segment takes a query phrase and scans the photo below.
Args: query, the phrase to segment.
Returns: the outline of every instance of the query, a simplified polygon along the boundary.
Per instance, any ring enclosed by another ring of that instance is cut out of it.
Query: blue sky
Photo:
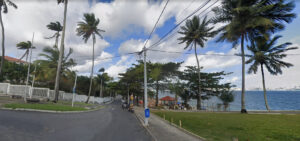
[[[140,51],[143,45],[154,25],[166,1],[151,1],[147,0],[133,1],[129,1],[117,0],[113,1],[107,0],[91,0],[87,1],[70,1],[68,11],[66,43],[67,48],[73,48],[74,52],[72,56],[79,64],[72,69],[78,70],[81,75],[88,75],[91,68],[91,40],[86,44],[76,35],[75,31],[77,22],[81,20],[83,13],[92,12],[100,19],[100,23],[99,28],[103,29],[107,32],[103,32],[104,39],[97,38],[97,43],[95,47],[96,54],[95,71],[102,67],[112,76],[117,78],[119,73],[123,72],[140,58],[136,55],[125,55],[126,53]],[[8,14],[3,16],[7,34],[7,39],[6,46],[10,46],[7,50],[7,54],[11,56],[17,57],[22,55],[23,51],[16,50],[15,44],[21,41],[30,40],[33,32],[36,34],[35,43],[38,47],[33,54],[33,59],[38,59],[38,54],[42,52],[43,47],[53,45],[53,40],[47,40],[43,38],[54,33],[46,29],[45,25],[53,21],[62,21],[63,6],[51,1],[43,2],[36,0],[32,0],[28,2],[17,1],[19,6],[18,10],[10,10]],[[148,43],[147,47],[157,41],[185,17],[191,13],[206,1],[199,1],[187,0],[185,1],[171,0],[170,1],[156,29]],[[233,56],[229,56],[199,55],[200,61],[200,65],[204,67],[203,71],[210,72],[220,71],[233,72],[233,74],[225,78],[223,82],[231,82],[239,87],[241,80],[241,62],[239,57]],[[280,76],[275,76],[267,75],[267,85],[270,89],[289,88],[300,87],[300,63],[294,60],[300,60],[300,56],[295,55],[287,58],[287,60],[294,64],[294,67],[284,70],[284,74]],[[181,70],[184,70],[184,66],[191,65],[195,65],[195,58],[194,54],[177,54],[149,51],[148,58],[151,62],[167,62],[172,61],[179,62],[184,61]],[[300,36],[299,31],[300,19],[298,15],[300,14],[300,1],[296,1],[296,7],[294,10],[298,17],[290,24],[286,25],[286,29],[276,34],[284,35],[278,43],[289,42],[300,45]],[[230,43],[216,43],[214,39],[209,40],[204,48],[198,49],[198,53],[203,54],[216,54],[231,55],[240,51],[232,49]],[[179,30],[176,29],[173,37],[163,41],[162,44],[154,48],[159,50],[180,52],[185,53],[193,53],[192,51],[184,50],[184,44],[178,44],[177,38],[181,35],[175,33]],[[247,74],[247,78],[246,85],[248,89],[261,88],[261,79],[259,74]],[[208,15],[209,18],[213,16],[212,11]],[[298,50],[291,53],[300,53]],[[207,7],[215,1],[213,0],[207,6]],[[37,7],[35,11],[30,9]],[[14,33],[20,33],[16,37]],[[102,60],[106,58],[113,58],[111,59]],[[214,25],[213,26],[218,27],[221,25]]]

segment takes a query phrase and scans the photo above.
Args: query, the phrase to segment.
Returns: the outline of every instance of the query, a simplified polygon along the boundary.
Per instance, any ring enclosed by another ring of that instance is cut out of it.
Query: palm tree
[[[55,22],[51,22],[51,23],[47,25],[47,28],[51,30],[57,32],[55,33],[50,37],[45,38],[47,39],[50,39],[55,38],[55,46],[58,47],[58,41],[60,34],[60,33],[63,29],[63,26],[59,23],[61,22],[56,21],[58,22],[53,23]]]
[[[287,51],[290,50],[297,49],[297,47],[287,47],[293,43],[287,42],[283,44],[278,45],[274,45],[278,39],[282,37],[283,36],[276,36],[273,38],[269,40],[267,40],[263,37],[258,36],[254,39],[251,40],[251,45],[247,47],[251,54],[249,55],[244,55],[250,59],[246,61],[246,64],[251,64],[250,69],[249,67],[248,73],[256,73],[258,69],[258,67],[260,67],[262,75],[262,79],[264,94],[265,105],[267,110],[270,111],[270,109],[268,105],[266,91],[264,72],[264,65],[268,72],[273,75],[282,74],[282,72],[281,68],[288,68],[294,65],[291,64],[283,61],[282,60],[283,58],[287,56],[287,54],[283,54]]]
[[[295,13],[290,13],[294,7],[294,2],[284,3],[284,0],[224,0],[221,7],[217,7],[213,9],[216,16],[212,21],[214,23],[221,23],[226,24],[217,30],[222,33],[221,34],[216,42],[227,41],[232,42],[234,47],[240,42],[241,46],[242,68],[242,84],[241,107],[241,113],[247,113],[245,105],[245,67],[244,44],[244,39],[248,40],[250,36],[257,36],[261,34],[266,37],[266,33],[271,32],[275,32],[284,28],[283,22],[290,23],[295,16]]]
[[[52,48],[50,47],[46,47],[43,49],[43,53],[40,53],[39,56],[45,58],[45,59],[40,60],[36,60],[35,64],[36,63],[40,65],[38,66],[42,68],[37,70],[37,79],[43,81],[47,81],[48,83],[52,83],[56,81],[53,78],[55,77],[55,73],[57,70],[57,63],[59,59],[59,53],[60,53],[57,47]],[[76,65],[76,63],[70,56],[73,52],[72,48],[70,48],[68,54],[66,54],[63,58],[62,64],[61,71],[62,76],[67,76],[68,73],[72,71],[69,68]]]
[[[0,0],[0,21],[2,32],[2,55],[0,67],[0,76],[2,76],[2,72],[5,59],[4,60],[5,54],[5,34],[3,22],[2,17],[2,11],[4,14],[8,13],[8,6],[11,6],[15,8],[16,9],[17,9],[17,5],[11,1],[9,0]]]
[[[77,33],[78,36],[82,36],[82,37],[85,42],[85,44],[92,35],[93,42],[92,59],[92,66],[90,78],[90,85],[89,90],[88,97],[86,101],[86,103],[88,103],[90,96],[92,88],[92,83],[94,64],[94,46],[96,42],[96,35],[100,36],[102,38],[101,32],[105,32],[106,31],[97,28],[97,27],[100,22],[100,21],[98,18],[96,19],[94,14],[92,13],[86,13],[85,12],[83,21],[78,22]]]
[[[60,77],[61,73],[60,75],[61,70],[63,57],[64,53],[64,46],[65,34],[66,26],[67,10],[68,0],[57,0],[58,4],[63,3],[64,3],[64,17],[63,24],[62,35],[60,49],[59,54],[59,58],[57,68],[55,83],[55,97],[54,102],[57,102],[58,101],[59,91],[59,87]]]
[[[18,49],[23,50],[27,50],[25,52],[20,59],[21,61],[26,55],[26,63],[28,58],[30,48],[32,47],[32,49],[35,49],[35,47],[33,47],[31,41],[26,41],[28,42],[21,42],[16,45]]]
[[[208,27],[210,21],[207,20],[207,17],[205,17],[201,22],[199,18],[200,17],[194,16],[193,19],[189,20],[187,20],[185,26],[181,26],[181,31],[177,32],[184,35],[184,36],[177,39],[181,41],[180,43],[186,43],[186,45],[184,49],[186,49],[190,48],[190,51],[193,47],[190,45],[194,44],[194,51],[197,63],[198,71],[198,86],[197,105],[197,109],[201,110],[201,85],[200,67],[198,58],[197,53],[197,45],[198,45],[202,48],[203,48],[205,43],[208,39],[209,38],[213,38],[216,33],[216,32],[211,30],[213,30],[213,27]]]

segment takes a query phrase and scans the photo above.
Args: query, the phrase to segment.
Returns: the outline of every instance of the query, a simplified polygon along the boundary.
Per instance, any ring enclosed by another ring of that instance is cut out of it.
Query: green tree
[[[215,37],[213,36],[217,33],[216,32],[211,30],[213,30],[213,27],[208,27],[210,21],[207,20],[207,17],[205,17],[201,22],[198,16],[194,16],[193,19],[189,20],[187,20],[185,26],[183,26],[181,27],[181,31],[177,32],[183,35],[184,36],[177,39],[181,41],[180,43],[186,43],[185,49],[191,48],[189,49],[192,49],[193,47],[190,45],[194,44],[194,49],[196,59],[198,68],[198,78],[199,84],[198,88],[197,109],[201,110],[201,87],[200,78],[201,80],[200,71],[200,66],[197,54],[197,45],[199,45],[202,49],[204,46],[206,41],[210,38]]]
[[[92,67],[90,77],[90,86],[87,101],[86,99],[86,103],[88,103],[90,97],[92,86],[93,75],[94,63],[94,46],[96,42],[96,35],[100,36],[102,38],[101,32],[103,32],[105,31],[97,28],[99,27],[97,27],[100,22],[100,21],[98,18],[96,19],[94,14],[92,13],[86,13],[85,12],[83,21],[78,22],[77,35],[82,37],[85,42],[85,44],[92,35],[93,42],[92,59]]]
[[[50,31],[51,30],[56,32],[50,37],[45,38],[47,39],[50,39],[55,38],[55,45],[58,49],[58,41],[60,34],[60,32],[63,30],[63,26],[59,23],[61,22],[56,21],[58,22],[53,23],[55,22],[49,22],[51,23],[47,25],[47,27]]]
[[[2,72],[4,64],[5,58],[4,60],[5,54],[5,35],[4,26],[2,18],[2,11],[4,14],[8,13],[8,6],[11,6],[15,8],[16,9],[17,9],[17,5],[10,0],[0,0],[0,21],[2,32],[2,57],[0,65],[0,76],[2,76]]]
[[[234,47],[240,42],[241,46],[242,68],[242,85],[241,108],[241,113],[247,113],[245,105],[245,67],[244,44],[244,39],[248,40],[252,36],[254,37],[263,34],[265,37],[267,32],[275,32],[284,28],[284,22],[288,23],[292,21],[293,18],[295,18],[295,14],[290,12],[294,9],[294,2],[285,3],[284,0],[224,0],[221,7],[215,7],[213,10],[216,16],[212,21],[214,23],[221,23],[226,24],[217,30],[221,33],[217,41],[227,41],[232,42]]]
[[[48,82],[46,83],[51,84],[55,83],[55,76],[57,69],[57,63],[59,59],[59,52],[58,48],[54,46],[53,48],[49,47],[45,47],[43,50],[43,53],[40,53],[39,56],[46,59],[36,60],[35,63],[39,64],[37,67],[36,79],[39,81],[44,82]],[[62,65],[60,74],[64,77],[62,78],[67,78],[68,74],[70,74],[71,71],[70,68],[71,67],[76,65],[76,63],[70,56],[73,52],[72,48],[70,48],[68,54],[65,55],[62,60]]]
[[[63,3],[64,3],[64,15],[63,24],[62,35],[60,48],[59,53],[59,58],[57,68],[55,83],[55,97],[54,102],[57,102],[58,101],[59,91],[60,76],[61,76],[60,72],[61,72],[62,63],[64,54],[64,42],[65,38],[66,24],[67,12],[68,0],[57,0],[58,4]]]
[[[28,42],[21,42],[16,45],[18,49],[23,50],[25,50],[25,52],[20,59],[20,60],[24,58],[26,55],[26,63],[27,61],[30,49],[32,46],[32,49],[35,49],[35,47],[33,47],[31,41],[26,41]]]
[[[159,102],[158,95],[159,90],[164,90],[165,87],[168,87],[163,83],[171,79],[172,76],[176,76],[176,75],[178,72],[178,68],[180,67],[181,63],[176,63],[171,62],[163,64],[159,63],[150,64],[150,78],[153,79],[154,83],[154,87],[156,90],[156,101],[155,106],[158,106],[158,100]]]
[[[225,112],[229,106],[229,102],[230,103],[234,101],[234,98],[233,91],[230,90],[232,86],[230,84],[226,84],[228,85],[225,85],[223,90],[221,90],[221,96],[220,94],[219,99],[223,102],[224,108]]]
[[[282,72],[281,68],[288,68],[294,65],[290,64],[281,60],[287,56],[288,55],[284,53],[289,50],[297,49],[297,47],[288,47],[293,43],[287,42],[279,45],[275,45],[277,40],[282,37],[280,36],[276,36],[272,38],[269,40],[267,40],[263,37],[259,36],[254,39],[251,40],[251,45],[247,47],[251,54],[247,55],[248,54],[244,55],[250,59],[246,61],[246,64],[251,64],[250,69],[249,67],[248,73],[256,73],[258,69],[258,67],[260,67],[262,76],[262,82],[263,86],[264,94],[265,105],[267,110],[270,111],[270,109],[268,105],[267,98],[265,82],[264,69],[264,65],[266,69],[267,68],[268,72],[272,74],[273,75],[282,74]]]

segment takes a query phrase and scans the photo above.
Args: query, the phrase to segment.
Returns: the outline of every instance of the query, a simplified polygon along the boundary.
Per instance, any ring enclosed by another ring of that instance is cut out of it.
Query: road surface
[[[141,126],[135,115],[125,110],[122,110],[120,102],[114,102],[108,105],[103,109],[94,112],[62,114],[48,113],[33,112],[0,110],[0,141],[152,141],[151,137],[147,131]]]

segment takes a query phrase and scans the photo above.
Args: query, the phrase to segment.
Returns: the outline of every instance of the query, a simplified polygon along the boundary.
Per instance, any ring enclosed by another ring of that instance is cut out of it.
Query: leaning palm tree
[[[61,71],[62,64],[64,52],[64,46],[65,34],[66,26],[67,10],[68,0],[57,0],[58,4],[63,3],[64,3],[64,16],[63,25],[61,41],[60,49],[59,54],[59,58],[57,68],[55,83],[55,97],[54,102],[57,102],[58,101],[59,91],[59,86]]]
[[[55,46],[58,47],[58,41],[60,34],[60,33],[63,29],[63,26],[59,23],[61,22],[56,21],[58,22],[53,23],[55,22],[51,22],[51,23],[47,25],[47,27],[50,31],[51,30],[56,32],[50,37],[46,37],[46,39],[50,39],[55,38]]]
[[[0,67],[0,76],[2,76],[2,71],[5,59],[4,60],[5,54],[5,34],[3,22],[2,17],[2,11],[4,14],[8,13],[8,6],[11,6],[15,8],[16,9],[17,9],[17,5],[11,1],[9,0],[0,0],[0,21],[2,32],[2,55]]]
[[[184,36],[177,39],[181,41],[180,43],[186,43],[186,45],[184,49],[186,49],[190,48],[190,50],[193,48],[192,43],[194,46],[194,51],[197,63],[198,70],[197,68],[198,74],[198,86],[197,105],[197,109],[201,110],[201,81],[200,70],[200,66],[197,54],[197,45],[199,45],[202,49],[204,46],[206,41],[210,38],[215,37],[213,36],[217,33],[216,32],[211,30],[213,30],[213,27],[208,27],[208,26],[210,22],[206,16],[201,22],[198,16],[194,16],[193,19],[189,20],[187,20],[185,26],[183,26],[181,27],[181,31],[177,32],[183,35]]]
[[[251,45],[247,47],[251,54],[247,55],[248,54],[244,55],[250,59],[246,61],[246,64],[251,64],[250,69],[249,67],[248,73],[256,73],[259,67],[260,67],[262,75],[262,82],[263,86],[264,94],[265,105],[267,110],[270,111],[270,109],[268,105],[266,91],[264,72],[264,67],[273,75],[282,74],[282,72],[281,68],[288,68],[294,65],[291,64],[283,61],[282,60],[283,58],[287,56],[287,54],[283,54],[287,51],[290,50],[297,49],[297,47],[287,47],[293,43],[288,42],[279,45],[275,45],[276,41],[282,36],[276,36],[273,38],[269,40],[267,40],[263,37],[258,36],[260,37],[255,37],[255,39],[251,39]]]
[[[105,32],[106,31],[97,28],[97,27],[100,22],[100,21],[98,18],[96,19],[94,14],[92,13],[85,13],[84,16],[83,21],[78,22],[77,33],[78,36],[82,36],[82,37],[86,44],[88,40],[92,35],[93,42],[92,59],[92,67],[90,77],[90,85],[89,90],[88,97],[86,101],[86,103],[88,103],[90,96],[92,88],[93,73],[94,65],[94,46],[96,42],[96,35],[97,35],[101,38],[103,38],[101,34],[101,32]]]
[[[31,41],[26,41],[28,42],[21,42],[16,45],[18,49],[23,50],[27,50],[25,52],[20,59],[21,61],[26,55],[26,63],[28,58],[28,57],[31,46],[33,50],[34,48],[35,50],[35,47],[32,47],[32,45]]]
[[[295,13],[289,13],[293,10],[294,6],[293,2],[284,3],[284,0],[224,0],[221,7],[217,7],[213,9],[216,16],[212,21],[215,23],[221,23],[226,24],[217,30],[222,33],[221,34],[216,42],[221,42],[225,41],[232,42],[234,48],[240,42],[241,46],[242,68],[242,80],[241,109],[241,113],[247,113],[245,105],[245,67],[244,44],[244,39],[248,40],[250,36],[257,36],[262,34],[263,32],[266,37],[266,33],[271,32],[275,32],[284,28],[284,22],[288,23],[292,21],[293,18],[295,18]]]

